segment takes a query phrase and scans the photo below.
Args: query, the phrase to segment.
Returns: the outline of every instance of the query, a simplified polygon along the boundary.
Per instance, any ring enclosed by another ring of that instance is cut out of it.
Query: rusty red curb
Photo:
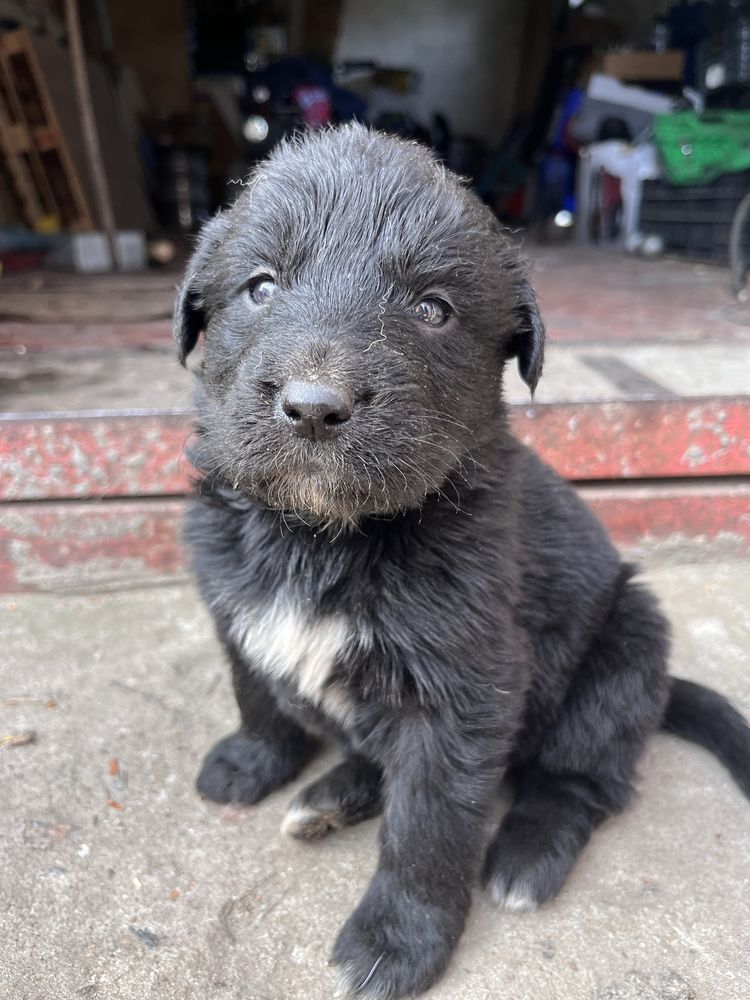
[[[629,479],[740,475],[750,473],[750,396],[627,401],[613,401],[519,405],[512,408],[513,427],[520,438],[532,447],[562,475],[570,480]]]
[[[602,521],[616,544],[627,550],[635,546],[643,548],[670,541],[677,546],[688,542],[710,544],[721,542],[726,550],[741,555],[750,554],[750,481],[727,480],[709,482],[698,480],[676,484],[585,486],[579,487],[579,493]]]
[[[0,505],[0,592],[92,588],[173,580],[185,574],[186,559],[181,540],[182,521],[185,499],[148,501],[127,500],[123,501],[20,504]]]
[[[0,592],[88,590],[182,580],[187,575],[186,556],[181,539],[184,499],[151,499],[7,504],[0,506]],[[703,556],[707,545],[721,545],[721,556],[747,556],[750,552],[750,483],[695,480],[673,485],[635,486],[624,484],[579,487],[580,494],[592,507],[628,557],[639,556],[667,543],[680,548],[698,541]]]
[[[563,476],[573,481],[590,480],[721,476],[750,474],[750,397],[714,397],[687,399],[553,403],[510,406],[514,430]],[[186,411],[110,411],[75,414],[35,414],[0,418],[0,501],[172,495],[187,491],[191,469],[182,452],[191,432],[191,414]]]
[[[0,500],[21,500],[155,496],[185,493],[189,488],[190,466],[184,455],[185,445],[191,434],[192,417],[187,411],[98,413],[65,416],[53,414],[0,419]]]

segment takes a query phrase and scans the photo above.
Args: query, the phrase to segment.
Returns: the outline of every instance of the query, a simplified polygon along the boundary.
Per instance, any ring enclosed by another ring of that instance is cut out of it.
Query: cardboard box
[[[625,81],[682,81],[684,74],[684,52],[677,50],[671,50],[659,53],[650,51],[634,52],[616,52],[608,53],[602,57],[601,69],[603,73]]]

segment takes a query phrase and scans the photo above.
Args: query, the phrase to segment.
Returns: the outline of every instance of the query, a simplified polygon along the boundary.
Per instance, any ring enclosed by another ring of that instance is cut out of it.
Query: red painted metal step
[[[7,504],[0,514],[0,592],[35,590],[96,589],[167,581],[181,578],[188,572],[181,537],[184,498],[115,499],[105,502],[75,501]],[[722,555],[750,553],[750,483],[732,479],[720,480],[695,479],[672,484],[634,485],[626,483],[579,487],[579,492],[606,525],[614,540],[631,558],[671,550],[696,543],[718,547]]]
[[[644,546],[682,545],[693,539],[750,551],[750,386],[747,369],[750,346],[750,311],[729,299],[723,271],[668,261],[652,262],[571,247],[535,252],[537,284],[550,337],[548,364],[534,404],[509,365],[505,385],[516,433],[564,476],[575,482],[619,543],[637,555]],[[183,451],[191,432],[190,375],[177,366],[168,319],[179,274],[150,273],[137,276],[47,276],[4,282],[3,320],[0,324],[0,377],[8,413],[0,418],[0,589],[114,585],[134,579],[165,580],[185,571],[179,536],[181,511],[192,473]]]
[[[548,403],[510,406],[515,432],[566,478],[575,481],[741,475],[750,473],[750,397],[704,397],[693,399]],[[189,411],[150,412],[100,412],[74,415],[18,415],[0,419],[0,499],[4,501],[174,495],[188,490],[191,469],[183,450],[192,430]]]

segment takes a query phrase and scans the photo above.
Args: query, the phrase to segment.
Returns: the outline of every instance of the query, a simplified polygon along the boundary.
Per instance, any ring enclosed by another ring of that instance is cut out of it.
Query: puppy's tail
[[[750,799],[750,727],[742,716],[725,697],[711,689],[684,679],[672,678],[670,696],[661,726],[663,730],[700,745],[715,755],[728,770],[746,796]]]

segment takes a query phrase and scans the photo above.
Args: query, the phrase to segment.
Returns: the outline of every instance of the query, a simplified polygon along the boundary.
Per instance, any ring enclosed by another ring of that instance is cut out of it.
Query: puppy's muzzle
[[[352,400],[343,389],[321,381],[290,380],[283,387],[281,393],[281,409],[292,430],[299,436],[312,440],[321,440],[336,436],[352,414]]]

